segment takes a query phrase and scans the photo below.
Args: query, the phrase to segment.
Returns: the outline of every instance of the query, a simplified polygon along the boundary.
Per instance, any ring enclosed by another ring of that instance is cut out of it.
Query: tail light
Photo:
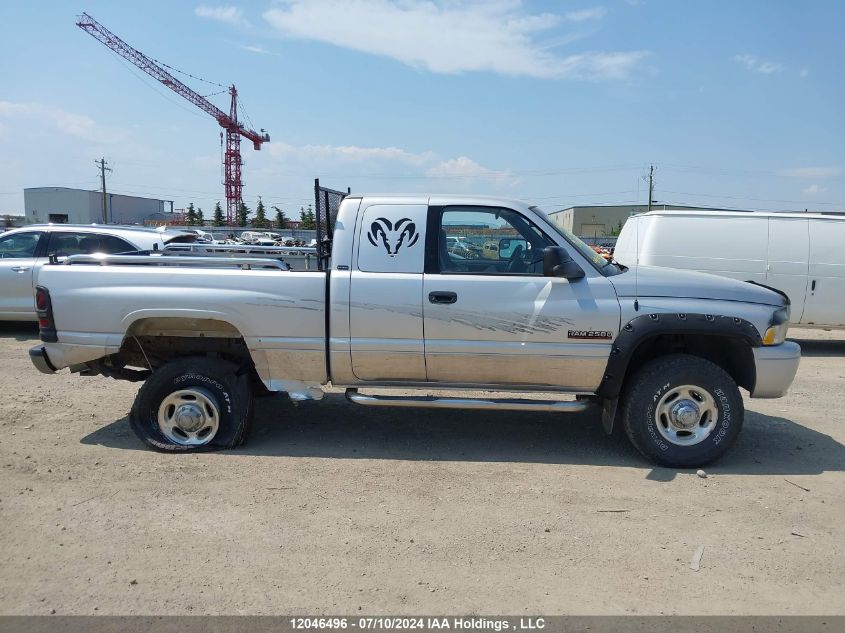
[[[35,303],[39,326],[40,339],[45,342],[58,342],[57,331],[55,325],[49,292],[45,287],[37,286],[35,296]]]

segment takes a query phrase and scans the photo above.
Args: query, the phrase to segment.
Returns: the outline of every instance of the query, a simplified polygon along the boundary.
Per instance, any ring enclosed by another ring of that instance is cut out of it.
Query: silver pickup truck
[[[285,392],[294,400],[322,398],[322,385],[345,387],[352,403],[375,406],[519,410],[555,413],[597,410],[607,433],[618,419],[634,446],[653,462],[676,467],[700,466],[722,455],[736,441],[745,415],[739,386],[756,398],[777,398],[787,392],[799,364],[800,346],[785,340],[791,310],[786,295],[759,285],[692,272],[637,266],[626,268],[605,260],[574,236],[560,230],[537,207],[499,198],[420,196],[348,196],[341,204],[335,224],[331,259],[326,271],[294,271],[276,260],[207,260],[161,256],[80,256],[40,269],[35,296],[42,342],[29,352],[37,369],[50,374],[67,367],[74,373],[144,381],[130,413],[131,428],[152,448],[171,452],[230,448],[245,441],[254,393]],[[543,392],[528,398],[433,396],[433,390]],[[386,388],[398,387],[407,395],[385,395]]]

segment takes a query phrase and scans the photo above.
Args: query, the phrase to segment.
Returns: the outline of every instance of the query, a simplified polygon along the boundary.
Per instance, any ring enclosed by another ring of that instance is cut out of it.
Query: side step
[[[346,389],[346,398],[353,403],[365,406],[390,407],[412,407],[450,409],[509,410],[578,413],[586,411],[596,405],[592,400],[582,399],[570,401],[560,401],[517,399],[474,399],[432,396],[405,396],[371,395],[360,394],[356,389]]]

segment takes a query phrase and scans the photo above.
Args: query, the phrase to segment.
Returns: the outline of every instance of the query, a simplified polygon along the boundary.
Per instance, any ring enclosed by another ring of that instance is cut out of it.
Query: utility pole
[[[100,170],[102,190],[102,203],[103,223],[108,224],[107,195],[106,191],[105,172],[107,171],[112,172],[111,168],[107,167],[107,163],[103,157],[99,161],[95,160],[95,164],[97,164]]]
[[[651,165],[649,171],[647,179],[649,187],[648,200],[648,211],[650,212],[652,209],[653,200],[654,180],[654,167],[655,166]]]

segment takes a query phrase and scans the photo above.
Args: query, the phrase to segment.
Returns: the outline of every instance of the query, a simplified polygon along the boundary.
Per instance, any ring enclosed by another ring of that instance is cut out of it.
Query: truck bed
[[[241,337],[252,355],[258,373],[270,388],[291,391],[285,380],[320,384],[326,381],[325,350],[326,341],[325,316],[326,277],[324,273],[273,269],[222,268],[218,265],[196,263],[190,266],[136,265],[114,265],[115,257],[110,265],[48,265],[40,271],[37,284],[48,288],[53,305],[62,306],[55,316],[59,342],[45,344],[51,363],[59,368],[95,360],[119,350],[125,338],[143,335],[161,335],[195,337]]]

